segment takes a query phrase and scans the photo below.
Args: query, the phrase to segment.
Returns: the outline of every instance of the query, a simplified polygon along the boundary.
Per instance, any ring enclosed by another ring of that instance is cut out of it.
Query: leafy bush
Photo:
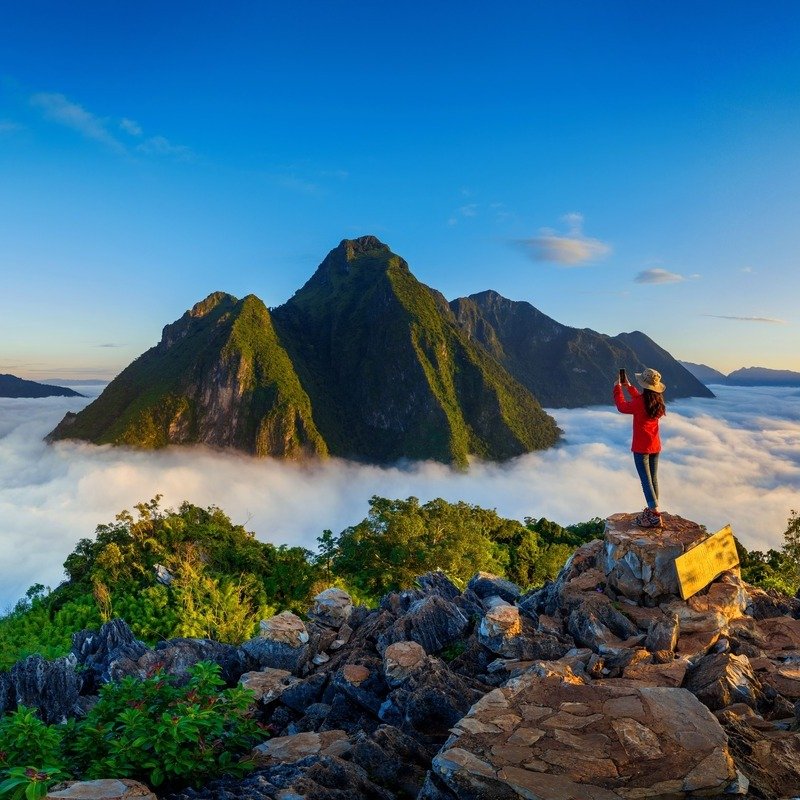
[[[171,787],[200,784],[221,775],[240,775],[252,768],[252,763],[243,757],[259,741],[266,737],[261,725],[254,720],[250,710],[254,696],[252,691],[239,687],[221,690],[220,666],[207,662],[201,662],[191,667],[189,683],[180,687],[170,678],[158,672],[144,680],[129,677],[102,687],[99,700],[84,719],[49,726],[40,721],[31,709],[22,708],[0,720],[0,778],[5,778],[6,791],[24,790],[28,798],[53,779],[71,776],[81,779],[93,779],[113,776],[140,780],[155,786],[166,784]]]

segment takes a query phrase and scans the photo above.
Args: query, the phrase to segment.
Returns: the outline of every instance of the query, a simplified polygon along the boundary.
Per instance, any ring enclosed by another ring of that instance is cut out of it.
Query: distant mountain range
[[[8,374],[0,374],[0,397],[13,398],[40,398],[52,396],[79,397],[84,396],[73,390],[65,387],[41,383],[24,379]]]
[[[278,457],[335,456],[378,463],[407,459],[429,459],[462,465],[472,456],[498,461],[555,444],[561,431],[540,405],[570,407],[611,402],[611,387],[620,366],[632,371],[651,365],[662,372],[671,397],[714,395],[656,343],[638,331],[613,337],[560,325],[527,303],[510,301],[491,291],[448,302],[441,294],[416,280],[406,262],[373,236],[344,241],[328,255],[307,283],[285,304],[270,311],[254,294],[239,300],[221,291],[210,295],[164,329],[161,341],[133,362],[84,411],[67,415],[50,435],[51,440],[69,438],[153,448],[174,444],[200,443]]]
[[[721,384],[743,386],[763,385],[768,386],[800,386],[800,372],[788,370],[781,370],[759,367],[741,368],[732,372],[727,375],[713,368],[703,364],[695,364],[691,362],[681,361],[680,363],[699,380],[706,384]]]

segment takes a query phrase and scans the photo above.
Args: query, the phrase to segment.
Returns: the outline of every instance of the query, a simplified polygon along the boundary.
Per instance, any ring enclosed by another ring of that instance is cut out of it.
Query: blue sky
[[[287,300],[339,240],[372,232],[406,258],[417,277],[453,298],[489,288],[531,303],[563,323],[613,333],[640,328],[679,357],[727,369],[755,365],[799,369],[800,225],[800,7],[796,3],[694,2],[340,3],[26,2],[4,6],[0,44],[0,370],[30,377],[110,377],[159,338],[161,327],[213,290],[258,294],[270,306]]]

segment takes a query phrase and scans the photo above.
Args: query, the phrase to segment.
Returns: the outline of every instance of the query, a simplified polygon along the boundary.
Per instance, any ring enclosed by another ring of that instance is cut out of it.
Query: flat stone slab
[[[686,689],[649,686],[632,680],[602,680],[587,684],[568,672],[558,676],[535,665],[529,672],[486,694],[454,728],[450,737],[433,762],[433,770],[458,797],[536,798],[540,800],[563,800],[567,798],[592,798],[596,800],[637,800],[641,798],[721,795],[737,778],[724,731],[715,716]]]
[[[635,514],[613,514],[606,520],[602,566],[608,584],[619,593],[640,603],[647,596],[651,600],[667,595],[680,595],[680,588],[674,560],[707,539],[709,535],[702,526],[674,515],[662,514],[664,527],[660,529],[642,529],[635,524]]]
[[[53,787],[46,796],[45,800],[133,800],[158,800],[148,787],[135,781],[127,779],[97,779],[99,780],[70,782]]]

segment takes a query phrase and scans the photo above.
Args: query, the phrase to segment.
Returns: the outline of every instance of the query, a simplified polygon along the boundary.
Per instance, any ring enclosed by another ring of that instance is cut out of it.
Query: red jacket
[[[661,452],[661,444],[659,434],[659,420],[651,418],[647,415],[642,394],[633,385],[626,385],[631,397],[630,401],[625,399],[621,384],[614,384],[614,399],[619,412],[633,415],[633,434],[631,448],[632,452],[649,454]]]

